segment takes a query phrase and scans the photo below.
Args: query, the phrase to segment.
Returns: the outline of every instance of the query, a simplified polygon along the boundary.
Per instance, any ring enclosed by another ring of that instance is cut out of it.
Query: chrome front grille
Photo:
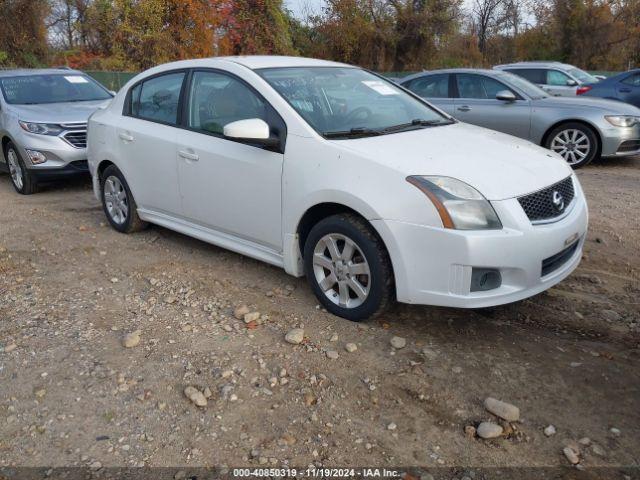
[[[529,219],[533,223],[545,223],[563,215],[568,209],[574,198],[575,194],[573,182],[571,176],[559,182],[539,191],[518,198],[519,202]]]
[[[76,148],[86,148],[87,142],[87,124],[63,124],[62,127],[67,130],[62,134],[62,138],[71,145]]]

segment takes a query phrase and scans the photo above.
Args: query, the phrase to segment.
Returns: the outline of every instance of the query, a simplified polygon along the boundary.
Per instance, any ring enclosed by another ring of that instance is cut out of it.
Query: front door
[[[269,123],[273,135],[279,136],[285,128],[284,124],[267,102],[245,83],[230,74],[218,71],[204,70],[193,73],[187,99],[186,129],[180,131],[176,152],[184,215],[188,220],[221,233],[234,235],[277,251],[282,251],[281,202],[281,184],[284,155],[278,151],[225,138],[222,131],[226,124],[239,120],[259,118]]]
[[[456,74],[457,97],[455,101],[454,116],[461,121],[473,124],[526,139],[530,138],[531,116],[531,106],[529,100],[524,99],[500,81],[487,76],[476,74]],[[505,101],[496,99],[497,93],[504,90],[511,91],[516,97],[516,101]]]

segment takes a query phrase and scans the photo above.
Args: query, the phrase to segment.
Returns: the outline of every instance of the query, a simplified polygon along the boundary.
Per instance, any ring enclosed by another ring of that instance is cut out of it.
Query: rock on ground
[[[190,399],[196,406],[203,407],[207,405],[207,400],[204,394],[194,387],[193,386],[189,386],[184,389],[184,393],[186,397]]]
[[[487,410],[491,413],[505,420],[512,422],[518,421],[520,413],[519,408],[513,405],[496,399],[491,397],[485,399],[484,405]]]
[[[406,339],[398,336],[395,336],[391,338],[390,343],[393,348],[397,349],[401,349],[405,347],[406,345]]]
[[[479,437],[486,439],[490,439],[500,437],[503,433],[503,427],[497,424],[490,422],[481,422],[476,431]]]
[[[288,343],[293,344],[301,344],[304,339],[304,330],[301,328],[295,328],[291,330],[285,335],[285,339]]]
[[[125,348],[132,348],[136,346],[140,343],[140,332],[141,331],[137,330],[136,331],[128,333],[124,336],[122,343]]]

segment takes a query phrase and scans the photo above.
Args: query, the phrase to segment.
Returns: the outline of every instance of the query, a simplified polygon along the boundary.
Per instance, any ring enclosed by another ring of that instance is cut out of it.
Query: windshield
[[[92,79],[86,76],[70,72],[69,74],[43,74],[0,78],[0,85],[6,102],[10,104],[39,104],[73,102],[105,100],[111,98],[111,94],[104,88]]]
[[[580,69],[576,68],[572,68],[567,72],[577,79],[582,83],[594,83],[598,82],[598,79],[590,74]]]
[[[313,67],[297,68],[271,68],[258,70],[259,74],[318,132],[328,138],[346,138],[359,136],[378,135],[453,123],[453,121],[444,116],[390,82],[358,68],[340,67]]]
[[[499,74],[501,79],[502,79],[509,83],[509,84],[528,96],[532,99],[538,99],[545,98],[549,96],[543,89],[523,78],[517,75],[508,72],[504,72]]]

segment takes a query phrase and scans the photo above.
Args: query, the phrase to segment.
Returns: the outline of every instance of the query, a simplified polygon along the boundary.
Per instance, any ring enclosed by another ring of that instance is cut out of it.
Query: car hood
[[[491,130],[463,123],[457,123],[452,125],[429,128],[374,137],[346,140],[333,140],[334,144],[394,169],[404,175],[433,175],[453,177],[473,186],[489,200],[501,200],[516,197],[544,188],[569,176],[572,170],[560,156],[526,141]]]
[[[564,109],[571,108],[582,109],[580,108],[598,109],[614,115],[640,115],[640,109],[632,105],[619,101],[591,97],[578,96],[574,97],[547,97],[542,99],[532,100],[533,107],[541,107],[562,108]]]
[[[103,108],[107,106],[111,99],[95,101],[57,103],[30,105],[11,105],[11,109],[18,119],[30,122],[52,123],[56,124],[67,123],[86,122],[91,114],[99,108]]]

